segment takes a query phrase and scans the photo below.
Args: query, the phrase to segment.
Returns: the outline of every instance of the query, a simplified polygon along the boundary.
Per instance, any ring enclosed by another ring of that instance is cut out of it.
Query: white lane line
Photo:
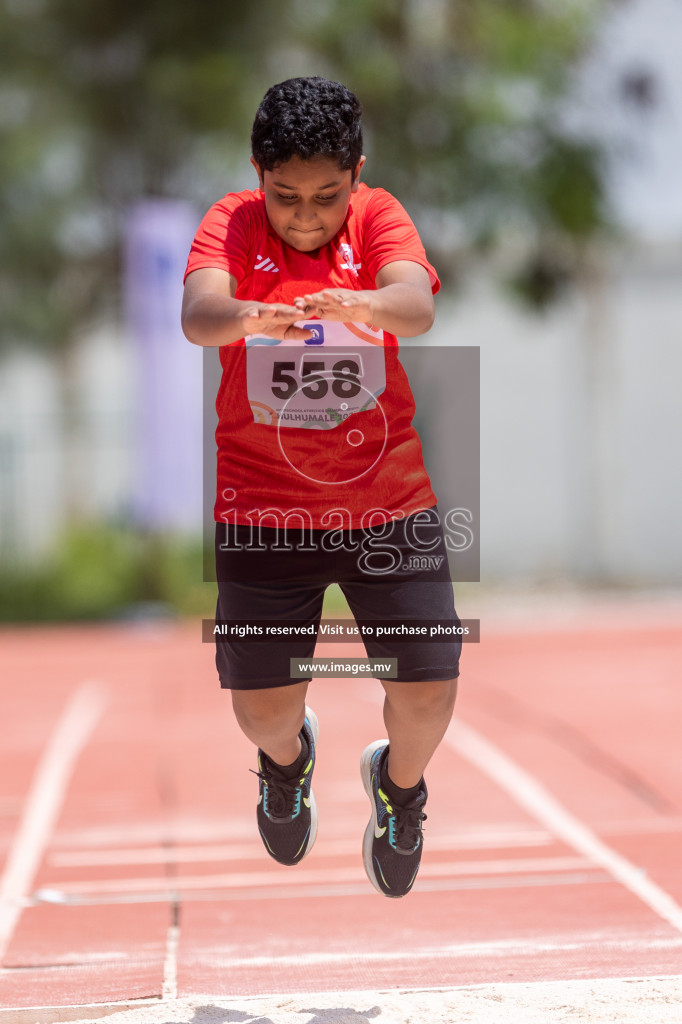
[[[111,834],[104,835],[96,828],[88,835],[60,832],[55,836],[46,860],[54,867],[86,867],[116,865],[167,864],[171,856],[175,863],[203,863],[245,860],[250,861],[262,853],[262,842],[226,842],[221,832],[221,839],[215,839],[207,827],[205,841],[198,837],[200,844],[175,845],[171,848],[158,846],[158,827],[155,834],[143,840],[148,845],[130,846],[113,846]],[[546,846],[556,842],[556,838],[546,830],[497,825],[489,828],[464,828],[453,835],[428,834],[428,850],[450,851],[504,849]],[[624,836],[682,832],[682,818],[667,818],[662,821],[637,818],[607,822],[600,829],[601,835]],[[357,856],[357,839],[332,839],[317,840],[315,847],[315,857]],[[131,823],[120,837],[123,844],[138,827],[138,823]],[[75,840],[81,841],[83,849],[62,849]],[[175,829],[176,838],[185,830],[181,822]],[[250,818],[243,830],[254,829]]]
[[[118,821],[110,826],[99,826],[81,829],[61,828],[55,835],[51,844],[51,852],[58,850],[64,852],[142,847],[157,847],[159,843],[158,823],[128,819]],[[250,857],[252,846],[262,852],[262,845],[256,832],[253,817],[245,816],[233,820],[233,829],[227,829],[221,820],[178,819],[173,826],[173,842],[178,845],[221,844],[244,850]],[[517,821],[497,822],[493,825],[479,824],[459,827],[450,835],[442,833],[432,839],[452,844],[457,848],[469,847],[506,846],[506,838],[510,839],[509,845],[539,845],[554,839],[531,824],[525,826]],[[314,849],[327,843],[340,843],[358,828],[358,811],[352,814],[341,814],[333,820],[334,833],[318,839]],[[366,820],[366,799],[360,785],[362,799],[358,798],[356,805],[360,810],[359,817]]]
[[[62,806],[63,800],[77,759],[100,719],[108,701],[105,688],[97,682],[88,682],[79,687],[71,696],[58,721],[38,762],[23,808],[21,819],[10,849],[0,884],[0,963],[6,953],[24,904],[31,891],[34,879]]]
[[[456,720],[446,734],[445,741],[463,757],[510,795],[515,802],[526,809],[537,821],[593,863],[599,865],[617,881],[675,929],[682,932],[682,907],[662,888],[646,876],[645,872],[605,843],[581,821],[568,810],[532,775],[507,756],[497,747],[474,729]]]
[[[82,867],[157,864],[167,864],[171,858],[174,864],[205,863],[246,860],[250,861],[263,854],[262,842],[234,844],[176,845],[170,847],[152,846],[148,847],[58,851],[53,849],[48,856],[48,863],[54,867]],[[495,830],[479,831],[468,836],[465,832],[457,835],[428,835],[428,851],[446,851],[454,853],[465,850],[529,848],[549,845],[556,840],[547,830],[516,830],[508,832]],[[347,856],[357,857],[357,839],[318,840],[315,845],[315,858]]]
[[[168,927],[163,976],[162,995],[162,999],[167,999],[176,1000],[178,995],[177,964],[180,929],[177,924],[173,924]]]
[[[280,886],[284,884],[299,888],[315,884],[351,882],[364,877],[361,866],[355,865],[347,868],[300,869],[297,873],[288,875],[285,880],[282,872],[268,868],[258,871],[197,875],[178,875],[173,877],[172,888],[166,877],[118,878],[45,884],[35,895],[40,899],[43,893],[59,892],[63,895],[146,891],[174,891],[180,893],[201,889],[237,889],[249,886]],[[557,857],[517,858],[423,863],[419,879],[472,876],[521,874],[525,873],[578,871],[593,868],[592,863],[583,857]]]
[[[339,884],[311,884],[304,886],[260,886],[256,888],[176,890],[141,890],[130,892],[99,893],[95,891],[80,893],[69,893],[56,889],[39,889],[30,904],[45,903],[72,906],[96,906],[161,902],[170,903],[180,899],[183,903],[208,901],[221,902],[268,901],[290,899],[297,900],[352,896],[373,896],[366,880]],[[552,872],[545,874],[526,874],[435,879],[420,878],[414,889],[420,893],[505,888],[522,888],[612,884],[612,879],[600,869],[594,868],[586,872]]]

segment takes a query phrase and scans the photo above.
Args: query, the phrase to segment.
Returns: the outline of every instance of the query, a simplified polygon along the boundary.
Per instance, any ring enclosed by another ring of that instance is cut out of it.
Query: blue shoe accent
[[[381,786],[381,772],[383,763],[388,753],[388,740],[379,740],[369,745],[363,753],[361,760],[361,773],[364,787],[372,806],[372,813],[363,839],[363,861],[366,872],[374,888],[383,895],[396,898],[406,895],[411,889],[418,873],[423,846],[422,822],[427,818],[423,810],[428,795],[424,783],[416,798],[403,807],[395,806]]]
[[[280,863],[289,866],[299,863],[310,851],[315,841],[317,830],[317,814],[315,800],[311,785],[316,753],[316,744],[319,730],[316,716],[312,709],[306,707],[306,715],[301,733],[308,747],[308,756],[299,776],[292,778],[284,776],[280,768],[259,749],[258,758],[259,796],[257,810],[258,827],[264,844],[269,854]]]

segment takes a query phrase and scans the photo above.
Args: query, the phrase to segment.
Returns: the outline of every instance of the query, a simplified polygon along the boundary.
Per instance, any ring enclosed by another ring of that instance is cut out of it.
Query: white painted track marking
[[[51,845],[50,862],[55,851],[62,851],[116,849],[147,846],[159,847],[158,823],[124,820],[114,824],[75,828],[61,828],[54,836]],[[491,846],[542,845],[555,839],[545,830],[540,830],[530,823],[524,826],[517,821],[492,825],[457,826],[455,834],[430,837],[454,848],[481,848]],[[255,849],[262,850],[262,843],[253,839],[253,819],[250,811],[248,816],[234,819],[229,831],[223,821],[179,818],[174,827],[174,841],[179,844],[225,844],[241,850],[249,858]],[[601,834],[638,834],[648,832],[682,832],[682,817],[671,817],[661,821],[653,821],[648,818],[635,818],[606,820]],[[357,819],[340,816],[333,821],[338,836],[333,839],[329,837],[316,841],[315,851],[328,844],[342,843]]]
[[[80,686],[71,696],[58,721],[38,762],[23,808],[21,819],[10,849],[0,885],[0,963],[6,953],[24,904],[31,891],[35,875],[41,863],[50,836],[56,823],[76,761],[99,721],[108,702],[106,691],[101,683],[87,682]]]
[[[178,925],[173,924],[168,927],[167,935],[166,952],[164,966],[162,992],[162,999],[169,999],[173,1000],[177,999],[178,993],[177,968],[178,952],[180,930]]]
[[[269,866],[259,871],[198,875],[175,875],[171,884],[164,876],[156,879],[150,877],[105,879],[59,883],[45,883],[44,890],[70,894],[107,893],[145,891],[173,891],[179,894],[199,889],[237,889],[247,886],[279,886],[306,887],[312,884],[351,882],[363,877],[361,864],[346,868],[302,869],[287,876],[281,870],[269,870]],[[506,875],[523,873],[579,871],[593,868],[592,862],[583,857],[557,857],[495,859],[438,863],[425,863],[420,871],[420,878],[446,878],[463,876]]]
[[[46,861],[53,867],[77,867],[166,864],[171,860],[176,863],[206,863],[244,860],[249,861],[263,854],[261,841],[225,841],[222,826],[206,825],[195,830],[206,834],[193,836],[201,845],[176,845],[169,847],[158,845],[158,826],[150,836],[137,836],[140,824],[132,822],[119,834],[122,842],[131,837],[149,845],[129,846],[113,846],[111,832],[96,827],[86,832],[61,831],[55,835]],[[521,848],[546,846],[555,842],[555,836],[546,830],[500,825],[488,827],[465,827],[450,835],[429,835],[428,852]],[[633,818],[607,822],[600,829],[601,835],[626,836],[682,832],[682,818],[672,818],[661,821]],[[357,839],[318,839],[315,845],[315,858],[347,856],[357,856]],[[176,836],[195,829],[181,821],[177,824]],[[245,832],[253,831],[252,818],[243,823]]]
[[[178,897],[183,903],[207,901],[214,902],[231,902],[320,899],[360,896],[375,898],[376,890],[367,890],[366,878],[358,881],[332,885],[314,884],[295,886],[284,883],[280,886],[259,886],[255,888],[216,889],[204,888],[183,891],[158,889],[129,892],[98,893],[94,891],[78,894],[54,888],[37,890],[32,901],[77,906],[85,905],[97,906],[159,902],[171,903]],[[568,873],[564,872],[551,872],[544,874],[526,874],[435,879],[419,878],[419,892],[439,892],[488,889],[553,887],[571,885],[591,885],[612,884],[612,879],[603,871],[593,868],[589,871]]]
[[[245,860],[250,861],[263,855],[263,844],[259,841],[250,843],[219,843],[196,846],[151,847],[71,850],[63,852],[52,850],[48,855],[48,863],[55,867],[81,867],[121,865],[166,864],[171,860],[175,863],[204,863]],[[505,849],[545,846],[554,842],[554,837],[545,830],[505,830],[501,828],[451,835],[429,836],[429,851],[446,851],[454,853],[464,850]],[[315,847],[315,858],[347,856],[357,857],[357,840],[354,835],[351,839],[317,840]]]
[[[532,775],[511,759],[492,743],[471,727],[457,720],[449,729],[444,739],[447,744],[510,795],[512,799],[555,835],[592,862],[600,866],[655,913],[678,931],[682,932],[682,907],[659,886],[645,875],[644,871],[609,846],[569,811]]]

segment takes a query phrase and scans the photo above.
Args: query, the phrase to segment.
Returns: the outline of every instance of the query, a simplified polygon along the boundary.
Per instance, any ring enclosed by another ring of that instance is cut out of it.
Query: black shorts
[[[444,537],[437,507],[366,529],[328,530],[265,527],[216,523],[216,572],[218,584],[217,621],[294,623],[315,626],[310,635],[263,640],[252,637],[234,642],[221,637],[216,644],[216,663],[222,688],[253,689],[280,687],[303,681],[290,675],[290,659],[310,660],[313,656],[326,586],[338,584],[359,627],[378,622],[439,622],[458,627]],[[439,643],[426,639],[364,638],[368,659],[397,658],[397,681],[412,682],[450,679],[458,676],[461,642],[455,635]]]

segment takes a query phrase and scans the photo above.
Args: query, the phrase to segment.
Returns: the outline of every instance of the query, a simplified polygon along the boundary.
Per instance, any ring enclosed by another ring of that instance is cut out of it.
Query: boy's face
[[[271,170],[262,172],[252,157],[251,161],[258,174],[260,186],[264,193],[266,210],[270,224],[281,238],[295,249],[304,252],[314,251],[331,240],[341,228],[346,218],[351,194],[358,189],[360,171],[366,159],[363,155],[354,171],[341,169],[334,159],[322,155],[306,160],[295,157]]]

